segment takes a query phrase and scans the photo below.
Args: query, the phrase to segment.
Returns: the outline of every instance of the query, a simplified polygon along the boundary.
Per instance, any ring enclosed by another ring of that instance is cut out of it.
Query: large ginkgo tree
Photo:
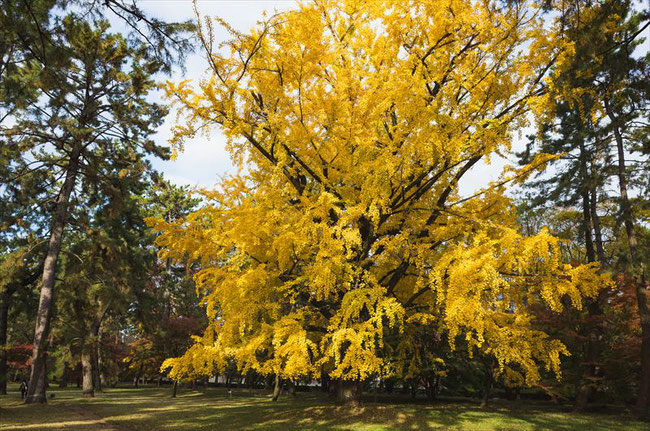
[[[242,369],[289,378],[326,375],[341,382],[341,397],[353,397],[355,381],[409,372],[423,355],[436,358],[435,342],[424,352],[415,348],[423,332],[445,344],[440,349],[461,348],[493,358],[497,371],[532,385],[544,368],[559,374],[560,355],[568,353],[562,343],[533,328],[529,306],[540,303],[558,312],[564,306],[580,307],[583,296],[593,296],[607,281],[593,266],[572,266],[562,263],[557,240],[545,232],[531,237],[522,237],[504,187],[543,165],[549,158],[540,156],[523,169],[506,171],[502,180],[468,197],[457,191],[462,177],[482,173],[471,168],[509,149],[515,132],[550,103],[547,90],[549,73],[562,66],[572,49],[538,8],[524,2],[478,1],[312,1],[266,20],[244,35],[231,29],[232,40],[213,49],[212,21],[204,21],[199,34],[211,66],[210,77],[195,85],[185,81],[166,88],[187,116],[176,128],[173,143],[181,151],[184,139],[215,126],[228,137],[227,147],[241,171],[224,179],[217,191],[205,192],[210,204],[179,222],[153,221],[166,257],[198,263],[197,285],[210,319],[210,326],[185,355],[165,362],[175,379],[210,373],[233,358]]]

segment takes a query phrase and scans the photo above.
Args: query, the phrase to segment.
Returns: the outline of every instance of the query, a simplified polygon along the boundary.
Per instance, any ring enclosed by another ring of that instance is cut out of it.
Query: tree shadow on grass
[[[72,391],[62,392],[59,403],[62,407],[69,403],[87,410],[107,422],[131,431],[178,430],[259,430],[263,431],[324,430],[340,431],[344,430],[367,431],[392,430],[528,430],[532,431],[553,430],[626,431],[650,429],[648,424],[633,421],[626,417],[610,415],[578,414],[567,412],[566,408],[550,405],[543,402],[527,403],[495,401],[489,409],[480,409],[476,401],[469,399],[445,399],[433,404],[422,402],[405,402],[404,397],[381,397],[367,396],[361,408],[349,408],[337,405],[325,394],[318,392],[299,393],[295,398],[286,396],[273,403],[266,391],[216,388],[193,392],[183,391],[178,398],[171,399],[169,388],[121,389],[108,390],[94,399],[84,399]]]

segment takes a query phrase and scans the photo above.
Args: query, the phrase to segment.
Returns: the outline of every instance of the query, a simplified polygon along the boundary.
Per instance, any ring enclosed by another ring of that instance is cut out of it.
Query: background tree
[[[147,95],[154,86],[151,76],[161,67],[156,59],[148,57],[145,48],[130,44],[121,36],[108,33],[108,24],[101,22],[95,27],[69,14],[62,22],[61,33],[55,35],[61,55],[68,60],[58,68],[42,68],[40,79],[43,100],[20,111],[14,126],[6,128],[2,133],[9,142],[19,142],[32,162],[26,156],[17,163],[16,170],[30,169],[26,164],[35,163],[38,169],[48,169],[59,186],[55,199],[42,278],[41,295],[35,333],[33,369],[28,402],[45,402],[45,353],[50,323],[57,262],[69,216],[69,207],[82,177],[87,188],[92,183],[95,187],[107,180],[102,175],[102,164],[121,165],[120,175],[134,174],[143,169],[143,157],[148,154],[166,157],[165,150],[152,142],[148,137],[162,120],[166,112],[163,107],[147,100]]]
[[[647,414],[650,383],[650,330],[647,300],[647,266],[648,246],[642,215],[647,206],[648,178],[647,124],[648,100],[648,53],[638,53],[636,48],[642,43],[642,36],[650,24],[648,11],[635,11],[633,2],[606,1],[592,5],[588,2],[572,2],[573,8],[565,16],[567,36],[577,41],[573,58],[566,69],[554,78],[560,93],[555,95],[557,102],[553,116],[541,125],[539,138],[532,142],[523,158],[526,164],[535,153],[565,154],[557,161],[552,177],[531,184],[538,202],[545,200],[547,206],[567,205],[576,208],[582,215],[579,241],[584,245],[585,261],[600,261],[601,266],[623,273],[626,287],[631,277],[637,280],[636,307],[640,316],[642,345],[641,350],[641,372],[639,377],[637,409],[640,414]],[[603,339],[602,329],[586,327],[584,331],[588,339],[584,361],[587,365],[583,387],[578,396],[578,407],[584,407],[594,381],[603,377],[596,375],[601,362],[597,339]],[[617,206],[615,223],[604,227],[601,219],[613,205]],[[602,315],[605,304],[602,297],[600,303],[593,303],[590,309],[591,316]],[[617,246],[607,251],[607,242]]]

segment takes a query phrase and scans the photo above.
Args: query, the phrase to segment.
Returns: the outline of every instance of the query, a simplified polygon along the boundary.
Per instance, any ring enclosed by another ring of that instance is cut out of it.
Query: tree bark
[[[597,211],[597,192],[594,186],[591,191],[590,200],[590,208],[591,218],[593,226],[594,232],[594,240],[596,247],[596,252],[597,258],[602,268],[606,263],[606,259],[603,242],[600,221]]]
[[[171,398],[176,398],[178,389],[178,381],[176,380],[174,380],[173,385]]]
[[[281,393],[281,391],[282,379],[276,373],[275,380],[274,390],[273,392],[272,401],[276,401],[278,400]]]
[[[357,407],[361,405],[360,398],[360,393],[359,386],[357,381],[347,380],[339,380],[338,401],[342,404],[353,407]]]
[[[92,366],[92,347],[85,343],[82,349],[81,357],[82,371],[82,392],[84,397],[94,397],[93,375]]]
[[[9,302],[10,296],[6,290],[0,297],[1,302],[0,303],[0,395],[7,395],[7,389],[8,373],[7,358],[8,348],[7,343],[8,341],[7,336],[8,320]]]
[[[641,372],[635,409],[637,416],[644,417],[649,416],[650,392],[650,312],[647,295],[648,287],[645,277],[645,270],[644,263],[640,258],[637,248],[637,242],[635,230],[633,209],[628,194],[627,185],[628,181],[626,169],[624,146],[619,120],[614,113],[608,100],[604,100],[606,111],[612,123],[617,150],[618,161],[617,172],[619,183],[620,203],[621,213],[626,233],[629,252],[629,263],[635,276],[637,307],[641,325],[641,335],[642,339],[641,352]]]
[[[490,393],[492,388],[493,382],[493,369],[492,365],[486,365],[485,370],[484,385],[482,397],[482,401],[480,407],[485,409],[489,403]]]
[[[98,349],[98,344],[94,339],[91,348],[92,348],[90,357],[91,363],[92,383],[95,391],[102,392],[102,388],[100,376]]]
[[[439,375],[434,377],[428,377],[424,379],[425,383],[425,388],[427,399],[432,402],[437,399],[437,393],[439,385],[440,379]]]
[[[68,384],[69,372],[69,365],[67,361],[64,362],[63,370],[60,383],[59,382],[59,387],[62,388],[66,388]]]
[[[46,403],[46,353],[49,336],[57,264],[66,225],[69,199],[75,184],[78,171],[81,151],[81,144],[77,143],[72,150],[64,182],[56,202],[56,208],[52,224],[46,257],[44,261],[38,311],[37,312],[34,336],[32,364],[29,387],[25,403]]]
[[[586,339],[583,375],[577,392],[575,410],[580,411],[584,410],[595,394],[595,382],[598,378],[599,370],[597,363],[600,357],[600,350],[599,345],[601,337],[600,327],[598,320],[602,312],[598,298],[589,299],[587,304],[588,319],[583,328],[584,335]],[[604,253],[602,249],[602,239],[600,235],[600,227],[596,212],[595,191],[587,163],[589,157],[583,141],[579,142],[580,152],[579,161],[580,165],[582,209],[586,257],[588,263],[596,262],[597,257],[603,256],[602,266],[604,263]],[[596,237],[594,242],[594,231]]]
[[[583,191],[581,194],[582,198],[583,212],[583,226],[585,243],[585,247],[587,262],[594,262],[596,259],[594,246],[593,241],[591,225],[591,211],[589,199],[589,195],[587,191]]]
[[[296,395],[296,384],[295,380],[291,379],[288,382],[288,391],[287,389],[288,394],[295,398]]]
[[[327,393],[330,391],[330,387],[331,379],[329,375],[325,372],[321,370],[321,391]]]
[[[411,379],[410,384],[410,395],[412,400],[415,400],[417,397],[417,392],[419,387],[419,383],[417,379]]]
[[[104,318],[109,308],[107,304],[96,316],[93,321],[90,332],[91,346],[91,366],[93,387],[95,391],[102,392],[101,373],[99,364],[100,346],[99,341],[101,326]]]
[[[250,389],[254,388],[255,379],[255,375],[253,370],[252,369],[247,372],[245,380],[246,386],[249,390]]]

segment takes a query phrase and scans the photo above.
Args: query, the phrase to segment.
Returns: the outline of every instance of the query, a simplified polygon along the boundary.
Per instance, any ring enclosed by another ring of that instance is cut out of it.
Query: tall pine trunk
[[[591,188],[590,203],[590,208],[591,218],[593,226],[594,232],[594,240],[596,247],[596,252],[597,258],[602,268],[606,263],[606,259],[603,242],[600,222],[600,218],[597,212],[597,193],[595,187]],[[592,171],[593,173],[593,166]]]
[[[9,305],[9,297],[5,291],[0,297],[0,372],[0,395],[6,395],[7,393],[8,370],[7,363],[7,340],[8,317]]]
[[[56,207],[51,229],[47,252],[44,263],[38,310],[37,312],[34,336],[32,363],[29,386],[26,403],[46,403],[46,354],[50,328],[57,263],[61,247],[66,224],[69,200],[76,181],[81,151],[81,144],[77,144],[72,150],[64,182],[56,202]]]
[[[581,411],[585,409],[596,393],[595,381],[599,378],[600,342],[602,338],[601,329],[598,321],[603,313],[598,298],[589,299],[587,304],[588,320],[585,326],[585,350],[583,375],[577,392],[575,409]],[[594,201],[596,194],[592,179],[590,175],[587,162],[588,154],[582,139],[579,144],[580,152],[580,166],[579,170],[582,182],[581,186],[582,210],[586,257],[588,263],[594,262],[602,256],[602,239],[600,235],[600,227],[596,212],[596,202]],[[594,240],[593,232],[597,233]]]
[[[97,391],[102,392],[102,387],[100,374],[101,374],[99,363],[99,357],[100,353],[99,349],[100,345],[99,341],[101,325],[108,308],[106,306],[94,319],[91,327],[90,336],[91,344],[90,342],[91,350],[90,355],[91,365],[92,381],[94,390]]]
[[[626,170],[624,145],[618,119],[612,110],[608,100],[606,100],[605,105],[607,113],[612,123],[616,143],[618,160],[617,167],[617,173],[619,181],[620,205],[622,217],[626,233],[629,252],[629,259],[635,278],[637,307],[641,325],[641,335],[642,339],[641,352],[641,368],[636,407],[637,415],[643,417],[648,416],[650,400],[650,312],[648,304],[647,292],[648,288],[644,274],[644,265],[639,255],[634,223],[634,217],[631,203],[629,199],[627,187],[628,180]]]

